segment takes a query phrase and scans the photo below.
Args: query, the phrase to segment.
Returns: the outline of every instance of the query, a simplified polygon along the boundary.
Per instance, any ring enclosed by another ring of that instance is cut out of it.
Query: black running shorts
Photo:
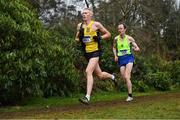
[[[88,61],[92,58],[97,57],[101,57],[102,53],[101,51],[93,51],[95,52],[85,53],[85,57],[87,60]]]

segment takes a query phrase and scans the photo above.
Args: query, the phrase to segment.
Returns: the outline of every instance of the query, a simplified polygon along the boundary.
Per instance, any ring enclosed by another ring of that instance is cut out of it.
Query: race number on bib
[[[126,55],[127,54],[127,50],[120,50],[120,52],[122,55]]]
[[[83,41],[83,43],[87,43],[91,41],[90,36],[84,36]]]

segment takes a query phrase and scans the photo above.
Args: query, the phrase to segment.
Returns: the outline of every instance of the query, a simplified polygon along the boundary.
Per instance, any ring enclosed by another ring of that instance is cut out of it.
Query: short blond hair
[[[86,10],[88,10],[90,13],[92,17],[93,15],[93,10],[90,8],[84,8],[83,11]]]

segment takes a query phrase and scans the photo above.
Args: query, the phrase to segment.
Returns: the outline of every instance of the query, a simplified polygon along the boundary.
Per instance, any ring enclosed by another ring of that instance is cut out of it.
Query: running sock
[[[88,99],[89,102],[90,100],[90,95],[89,95],[84,96]]]
[[[132,94],[128,94],[129,97],[132,97]]]

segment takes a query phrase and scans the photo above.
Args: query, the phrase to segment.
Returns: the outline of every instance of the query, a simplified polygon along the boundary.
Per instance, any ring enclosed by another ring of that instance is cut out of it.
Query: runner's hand
[[[118,61],[118,57],[116,55],[114,58],[115,63],[116,62]]]

